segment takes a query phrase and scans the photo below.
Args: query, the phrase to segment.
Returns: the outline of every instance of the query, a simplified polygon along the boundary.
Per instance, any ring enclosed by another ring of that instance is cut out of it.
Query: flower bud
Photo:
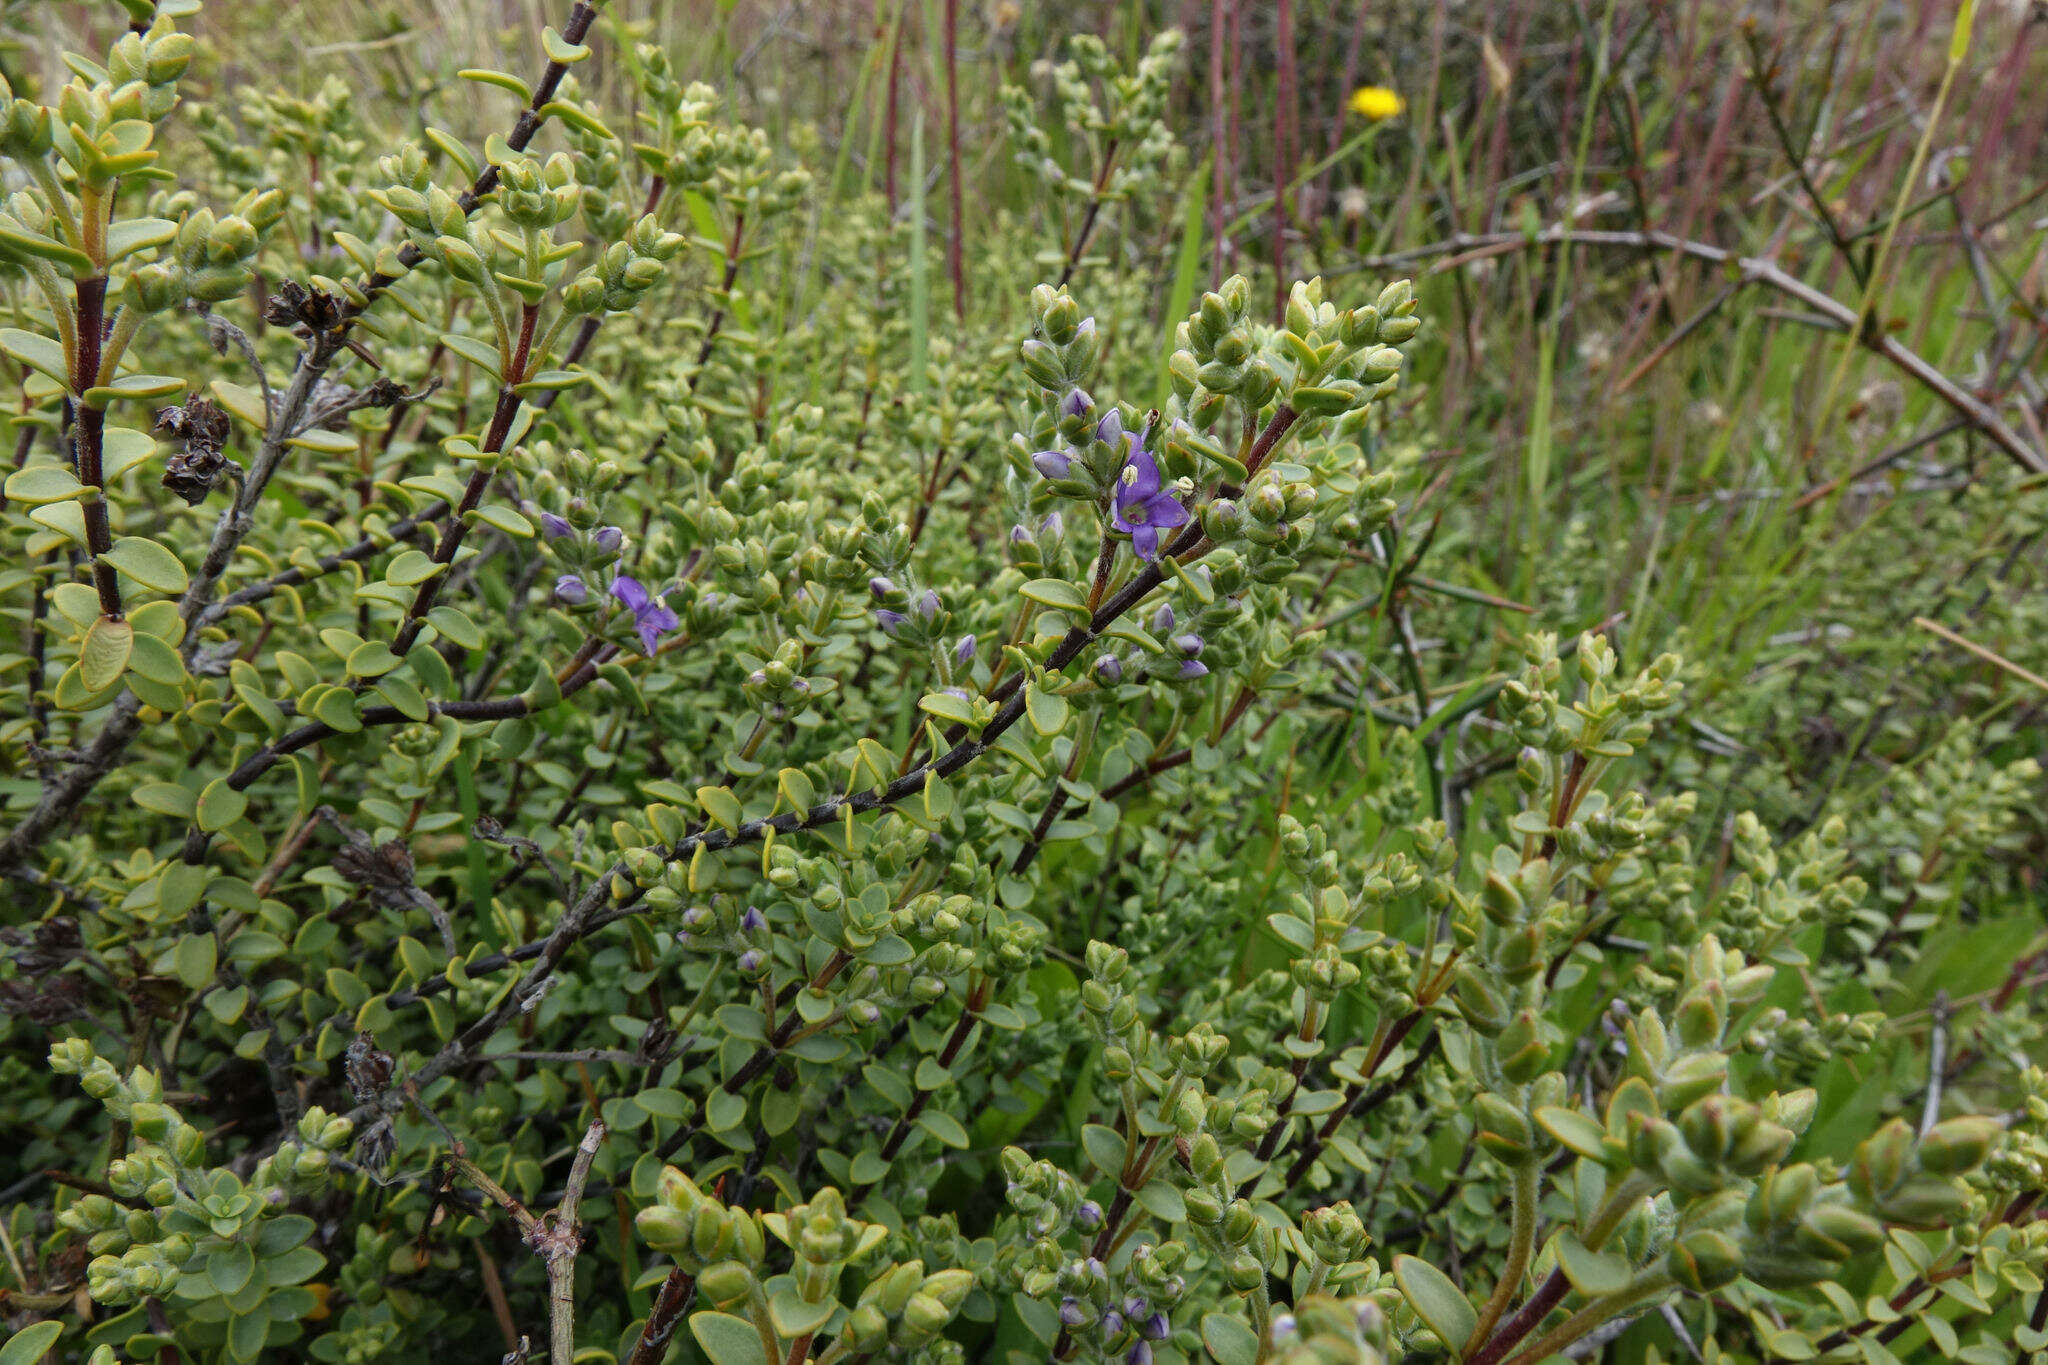
[[[1693,1293],[1711,1293],[1731,1283],[1741,1272],[1743,1258],[1739,1245],[1725,1234],[1711,1230],[1699,1230],[1686,1235],[1673,1244],[1666,1256],[1666,1267],[1681,1286]]]
[[[1922,1170],[1937,1174],[1959,1174],[1973,1169],[1983,1162],[2003,1128],[1997,1119],[1986,1116],[1967,1116],[1948,1119],[1935,1125],[1920,1140],[1917,1153]]]

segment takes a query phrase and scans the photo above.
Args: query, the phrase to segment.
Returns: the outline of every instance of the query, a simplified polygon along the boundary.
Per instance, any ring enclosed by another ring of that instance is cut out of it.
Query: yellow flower
[[[1377,86],[1366,86],[1354,90],[1348,102],[1348,109],[1370,121],[1377,122],[1400,115],[1405,111],[1405,101],[1400,94],[1389,88]]]

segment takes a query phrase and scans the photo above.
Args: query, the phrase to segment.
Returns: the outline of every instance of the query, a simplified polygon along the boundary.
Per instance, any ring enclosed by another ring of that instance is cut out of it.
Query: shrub
[[[1871,810],[1728,809],[1736,781],[1681,741],[1731,676],[1582,629],[1499,632],[1506,598],[1425,574],[1438,487],[1395,400],[1431,315],[1407,280],[1370,288],[1334,271],[1272,295],[1243,273],[1200,292],[1188,255],[1163,330],[1145,276],[1092,269],[1107,220],[1153,218],[1186,168],[1168,119],[1177,32],[1125,65],[1097,40],[1000,105],[1026,186],[936,326],[919,129],[907,215],[795,166],[809,139],[750,127],[653,44],[621,52],[607,105],[577,80],[608,31],[585,0],[545,36],[541,75],[464,70],[508,128],[478,140],[436,126],[394,147],[342,86],[194,104],[193,0],[161,0],[57,87],[5,91],[1,239],[19,401],[0,590],[20,651],[0,657],[10,975],[0,982],[7,1105],[8,1365],[43,1358],[420,1360],[502,1338],[507,1359],[768,1362],[998,1359],[1535,1362],[1647,1323],[1635,1359],[1698,1340],[1721,1359],[1877,1359],[1908,1330],[1957,1360],[2041,1344],[2048,1087],[2017,992],[2037,957],[2027,917],[1975,916],[1990,966],[1925,955],[1962,887],[2007,885],[2039,771],[1996,727],[1957,723]],[[1894,968],[1936,982],[1925,1055],[1893,1040]],[[1541,614],[1582,626],[1586,567],[1560,552]],[[1431,680],[1421,600],[1438,602],[1469,681]],[[1456,767],[1457,735],[1477,725],[1500,746],[1479,772]],[[1988,1065],[1951,1087],[1951,1045]]]

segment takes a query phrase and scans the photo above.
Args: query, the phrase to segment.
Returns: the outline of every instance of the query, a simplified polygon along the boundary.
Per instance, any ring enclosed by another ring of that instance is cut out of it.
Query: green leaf
[[[1043,687],[1039,682],[1032,682],[1026,688],[1026,710],[1034,729],[1042,736],[1049,737],[1058,733],[1064,728],[1069,717],[1069,706],[1064,697]]]
[[[47,1354],[62,1333],[62,1323],[55,1321],[43,1321],[28,1326],[13,1335],[4,1345],[0,1345],[0,1365],[35,1365]]]
[[[560,100],[552,100],[542,106],[539,112],[544,117],[558,118],[593,136],[609,139],[617,138],[611,129],[595,118],[584,108],[571,102]]]
[[[217,963],[217,943],[212,933],[194,933],[181,936],[174,950],[173,959],[175,974],[189,990],[200,990],[213,979]]]
[[[945,1146],[956,1149],[966,1149],[970,1144],[969,1134],[957,1118],[945,1112],[928,1110],[917,1118],[917,1126],[924,1129]]]
[[[513,509],[498,505],[486,505],[474,510],[469,516],[518,539],[532,539],[535,530],[529,520]]]
[[[447,350],[482,369],[494,379],[500,378],[503,359],[497,348],[475,337],[457,333],[447,333],[440,336],[440,341]]]
[[[821,1328],[838,1308],[837,1298],[828,1297],[816,1304],[803,1300],[794,1290],[784,1289],[771,1296],[769,1306],[771,1319],[776,1331],[783,1336],[793,1338]]]
[[[352,677],[373,678],[379,677],[399,667],[402,661],[383,643],[372,641],[365,643],[351,651],[344,665]]]
[[[196,796],[189,788],[173,783],[158,782],[145,784],[135,790],[133,799],[137,805],[152,812],[180,819],[190,820],[196,808]]]
[[[484,642],[484,634],[465,613],[455,607],[442,605],[435,607],[428,612],[427,619],[441,634],[465,650],[480,649]]]
[[[771,1365],[763,1350],[761,1337],[752,1324],[741,1318],[719,1312],[701,1311],[690,1316],[690,1331],[713,1365]]]
[[[1440,1270],[1430,1263],[1409,1255],[1396,1255],[1393,1264],[1393,1278],[1413,1309],[1455,1357],[1478,1324],[1478,1314],[1463,1292]]]
[[[1085,595],[1077,586],[1063,580],[1045,578],[1028,581],[1020,590],[1021,595],[1030,600],[1058,610],[1086,614],[1088,609]]]
[[[466,68],[456,73],[459,78],[499,87],[517,95],[522,103],[531,102],[532,92],[524,81],[511,74],[486,69]]]
[[[925,695],[919,700],[919,709],[941,720],[965,725],[974,722],[974,711],[970,702],[949,692],[938,692]]]
[[[91,387],[82,396],[83,402],[88,406],[104,409],[117,401],[137,401],[167,397],[181,393],[186,385],[181,377],[165,375],[131,374],[117,377],[110,384]]]
[[[1533,1114],[1537,1125],[1561,1144],[1581,1157],[1604,1164],[1609,1156],[1605,1143],[1605,1130],[1589,1116],[1568,1108],[1544,1105]]]
[[[1200,1323],[1200,1333],[1204,1347],[1219,1365],[1256,1365],[1259,1353],[1259,1341],[1256,1333],[1246,1322],[1221,1312],[1212,1312],[1204,1315]]]
[[[221,777],[210,782],[198,796],[196,811],[196,822],[203,831],[214,832],[226,827],[243,815],[249,802],[246,793],[229,786],[227,778]]]
[[[1126,1141],[1108,1126],[1097,1124],[1087,1124],[1082,1129],[1082,1145],[1091,1162],[1101,1171],[1113,1180],[1119,1180],[1128,1154]]]
[[[1577,1291],[1589,1297],[1599,1297],[1618,1291],[1629,1283],[1632,1272],[1628,1261],[1622,1256],[1608,1252],[1595,1252],[1587,1249],[1574,1233],[1567,1230],[1560,1233],[1554,1243],[1559,1264]]]
[[[68,357],[61,343],[54,339],[18,329],[0,329],[0,349],[14,359],[68,387],[70,381]]]
[[[81,647],[79,664],[85,685],[95,692],[115,685],[125,673],[133,647],[134,635],[132,624],[128,620],[102,616],[89,628]]]
[[[102,475],[104,484],[110,485],[129,470],[153,458],[156,451],[156,440],[147,433],[130,428],[109,426],[104,432],[102,444]]]
[[[232,1296],[248,1285],[255,1272],[255,1259],[253,1251],[248,1245],[236,1242],[213,1252],[207,1257],[206,1274],[214,1288],[223,1296]]]
[[[188,580],[184,566],[170,550],[152,540],[128,535],[118,540],[101,558],[126,576],[145,587],[168,594],[182,594],[186,589]]]
[[[705,786],[697,789],[696,796],[699,804],[710,818],[729,832],[736,832],[744,820],[744,809],[729,788]]]
[[[54,238],[22,228],[0,225],[0,245],[17,252],[59,263],[76,273],[89,272],[93,269],[91,258],[75,248]]]
[[[354,697],[343,688],[331,688],[323,694],[311,709],[315,718],[340,733],[354,733],[360,731],[362,727]]]
[[[163,245],[173,240],[178,233],[178,223],[160,218],[138,218],[116,222],[105,232],[105,244],[107,263],[112,264],[135,252]]]
[[[4,495],[10,501],[30,506],[57,503],[75,498],[84,492],[84,487],[69,468],[57,465],[39,465],[14,472],[5,480]]]
[[[591,50],[587,45],[570,43],[552,26],[545,26],[542,33],[543,48],[550,62],[568,65],[580,62],[590,55]]]

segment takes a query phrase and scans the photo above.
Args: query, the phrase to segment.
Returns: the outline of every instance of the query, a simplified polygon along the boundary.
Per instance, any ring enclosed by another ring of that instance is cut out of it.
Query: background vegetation
[[[155,241],[115,271],[117,300],[154,264],[187,272],[134,344],[133,446],[108,445],[115,549],[32,512],[84,505],[9,481],[0,580],[0,898],[12,965],[0,968],[3,1365],[53,1358],[411,1360],[578,1347],[577,1359],[1416,1359],[2009,1360],[2048,1348],[2039,987],[2048,983],[2040,777],[2048,686],[2048,16],[2030,3],[978,3],[604,3],[566,64],[569,0],[209,4],[176,24],[199,38],[152,143],[168,180],[122,179],[115,218],[244,214],[251,235]],[[551,374],[518,395],[484,303],[392,186],[463,188],[555,62],[566,105],[527,133],[575,177],[554,233],[605,300],[567,318]],[[1124,446],[1094,422],[1121,402],[1224,555],[1193,576],[1095,552]],[[49,106],[150,4],[0,6],[12,93]],[[21,473],[70,469],[85,394],[17,339],[1,361]],[[1626,1120],[1631,1075],[1695,1125],[1781,1125],[1798,1143],[1745,1167],[1731,1138],[1702,1189]],[[1876,1230],[1804,1216],[1799,1268],[1769,1260],[1794,1224],[1751,1221],[1717,1275],[1704,1204],[1765,1208],[1786,1161]],[[1253,482],[1275,414],[1307,385],[1275,327],[1341,350],[1350,388]],[[181,619],[93,688],[94,570]],[[1716,1085],[1748,1118],[1715,1120],[1640,1029],[1711,998]],[[59,321],[10,236],[8,337],[58,335]],[[1281,368],[1271,393],[1211,384],[1228,337]],[[206,554],[253,470],[271,481],[217,566]],[[667,624],[607,590],[620,570],[669,595]],[[148,1213],[163,1178],[206,1216]],[[420,269],[362,292],[411,240]],[[312,356],[333,378],[278,407]],[[9,142],[6,190],[43,192]]]

